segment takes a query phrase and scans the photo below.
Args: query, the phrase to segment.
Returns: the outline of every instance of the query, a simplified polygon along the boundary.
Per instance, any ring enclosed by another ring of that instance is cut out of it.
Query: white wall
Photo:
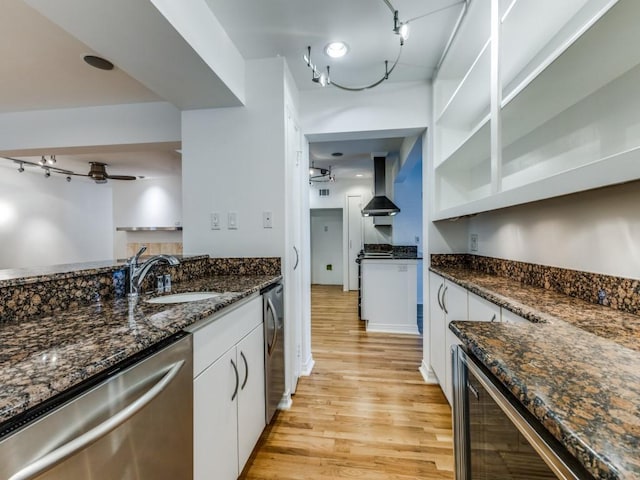
[[[253,256],[282,256],[284,247],[285,181],[284,146],[284,59],[247,61],[246,107],[184,111],[182,115],[183,235],[184,252],[208,254],[216,257]],[[221,230],[210,230],[210,215],[213,211],[221,213]],[[273,212],[273,229],[262,228],[262,217],[264,210]],[[228,212],[237,212],[238,230],[227,230],[227,216]]]
[[[143,179],[130,182],[111,182],[113,193],[113,227],[173,227],[182,225],[182,178],[178,175],[164,177]],[[122,258],[127,256],[126,242],[182,242],[182,236],[181,232],[115,232],[114,243],[114,258]]]
[[[478,233],[478,254],[488,256],[632,278],[640,279],[640,181],[557,198],[531,204],[478,215],[469,220],[469,233]]]
[[[301,119],[303,132],[312,140],[323,134],[342,132],[358,132],[381,131],[408,128],[425,128],[430,124],[431,96],[431,86],[425,83],[415,82],[387,83],[370,90],[361,92],[348,92],[333,88],[315,89],[301,91],[300,96]]]
[[[113,254],[112,192],[110,184],[98,185],[94,183],[77,179],[67,182],[63,176],[52,175],[49,179],[39,172],[26,171],[20,174],[16,169],[1,165],[0,173],[0,269],[41,266],[111,259]]]
[[[316,284],[342,285],[343,281],[343,237],[343,211],[339,209],[317,209],[311,211],[311,283]],[[328,264],[332,265],[332,271],[325,269]]]
[[[180,113],[174,106],[165,102],[150,103],[33,111],[8,113],[0,114],[0,149],[7,154],[24,150],[37,149],[47,149],[94,146],[121,145],[133,145],[149,143],[179,142],[181,138]]]
[[[347,195],[361,195],[363,206],[370,201],[373,196],[373,179],[343,179],[337,178],[336,182],[314,183],[310,186],[309,193],[309,203],[311,209],[325,209],[338,208],[347,211]],[[364,243],[392,243],[391,229],[383,227],[374,227],[373,222],[373,217],[363,217],[363,239]],[[327,197],[319,197],[319,189],[326,189],[327,187],[330,191],[330,195]]]

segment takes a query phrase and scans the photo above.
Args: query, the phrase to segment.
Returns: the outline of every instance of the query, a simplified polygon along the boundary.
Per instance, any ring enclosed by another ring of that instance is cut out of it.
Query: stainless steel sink
[[[199,301],[216,298],[223,294],[219,292],[187,292],[183,293],[179,293],[146,299],[145,302],[155,304],[168,304]]]

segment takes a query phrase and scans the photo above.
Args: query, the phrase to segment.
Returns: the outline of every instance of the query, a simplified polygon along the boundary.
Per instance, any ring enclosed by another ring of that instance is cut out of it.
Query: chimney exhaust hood
[[[374,157],[374,197],[362,210],[362,216],[390,216],[395,215],[401,211],[390,199],[385,196],[386,190],[386,158],[377,156],[378,157]]]

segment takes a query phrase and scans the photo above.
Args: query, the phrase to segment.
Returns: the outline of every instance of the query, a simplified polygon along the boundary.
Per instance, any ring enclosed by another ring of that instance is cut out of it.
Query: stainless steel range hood
[[[390,216],[395,215],[401,211],[385,194],[386,192],[386,157],[374,157],[374,197],[362,210],[362,216]]]

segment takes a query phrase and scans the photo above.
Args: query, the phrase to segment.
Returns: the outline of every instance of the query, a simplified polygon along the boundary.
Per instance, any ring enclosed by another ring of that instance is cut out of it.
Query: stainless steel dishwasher
[[[4,436],[0,441],[0,478],[12,480],[67,480],[74,479],[111,480],[160,480],[191,479],[193,475],[192,392],[192,340],[190,334],[180,333],[83,385],[84,391],[73,394],[73,398],[59,398],[43,406],[29,418],[20,418],[25,425],[11,425],[5,429]]]
[[[268,287],[261,292],[263,296],[263,312],[265,347],[265,383],[266,405],[266,423],[269,424],[272,419],[285,391],[284,331],[284,314],[283,285],[281,281]]]

